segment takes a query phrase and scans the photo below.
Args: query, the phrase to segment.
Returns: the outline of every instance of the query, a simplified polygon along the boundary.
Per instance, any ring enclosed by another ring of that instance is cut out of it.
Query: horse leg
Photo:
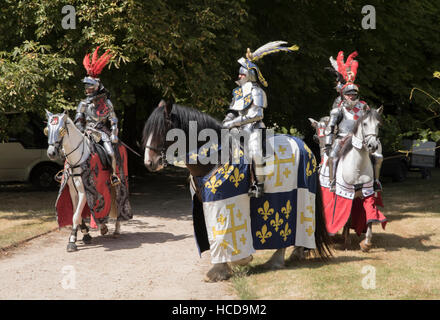
[[[232,274],[232,270],[228,263],[218,263],[213,265],[213,267],[209,270],[205,276],[204,281],[207,282],[216,282],[226,280],[230,278]]]
[[[113,234],[114,236],[118,236],[122,233],[120,231],[121,225],[120,221],[117,220],[115,224],[115,230]]]
[[[82,221],[80,228],[83,235],[83,237],[82,241],[86,244],[90,244],[92,240],[92,238],[89,233],[89,229],[86,224],[83,218]]]
[[[76,191],[76,189],[74,185],[73,178],[69,178],[68,182],[69,191],[71,198],[73,214],[72,221],[72,229],[71,233],[69,237],[69,241],[67,247],[67,252],[74,252],[78,250],[76,245],[77,235],[77,227],[75,227],[75,216],[77,211],[78,203],[78,195]]]
[[[289,262],[305,260],[307,256],[307,252],[304,251],[304,247],[300,246],[301,247],[295,247],[290,256],[288,259]]]
[[[370,221],[367,226],[366,236],[364,240],[360,242],[360,246],[362,251],[364,252],[368,252],[371,249],[372,245],[371,241],[372,237],[372,224]]]
[[[347,250],[350,248],[351,244],[350,233],[349,235],[350,230],[351,218],[349,218],[343,229],[344,245],[344,249]]]
[[[77,192],[77,197],[74,199],[78,199],[73,217],[73,221],[72,230],[67,248],[67,252],[73,252],[78,250],[76,244],[78,227],[82,221],[82,211],[85,205],[86,200],[85,196],[84,187],[82,181],[80,177],[73,177],[73,183],[74,187]],[[69,185],[69,189],[71,189],[70,187]]]
[[[104,235],[108,233],[108,228],[105,223],[101,223],[100,225],[99,223],[99,228],[101,235]]]
[[[277,249],[275,252],[267,262],[262,265],[263,268],[272,269],[280,269],[285,267],[285,261],[284,257],[286,248],[280,248],[282,249]]]

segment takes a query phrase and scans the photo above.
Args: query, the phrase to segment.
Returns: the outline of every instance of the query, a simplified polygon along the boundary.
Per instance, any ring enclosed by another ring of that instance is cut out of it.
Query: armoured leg
[[[340,146],[339,139],[337,139],[334,143],[331,151],[330,152],[328,161],[329,171],[330,189],[331,193],[336,191],[336,172],[337,166],[339,159],[339,154]]]
[[[372,154],[373,159],[374,173],[374,191],[381,191],[382,189],[382,187],[379,179],[380,177],[380,173],[383,161],[383,155],[380,153],[376,152]]]
[[[104,141],[104,147],[107,153],[111,158],[112,172],[111,180],[111,184],[114,186],[119,184],[121,183],[120,179],[117,175],[117,172],[116,165],[117,167],[115,155],[110,141]]]
[[[248,192],[249,196],[259,198],[264,194],[264,188],[265,174],[264,172],[265,160],[263,156],[263,141],[262,137],[261,130],[257,130],[254,132],[252,132],[249,141],[249,150],[255,170],[255,183],[251,187]]]

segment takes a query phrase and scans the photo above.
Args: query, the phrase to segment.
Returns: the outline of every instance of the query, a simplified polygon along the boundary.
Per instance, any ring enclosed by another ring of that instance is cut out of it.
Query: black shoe
[[[259,198],[263,196],[264,194],[264,183],[256,184],[254,183],[250,188],[248,192],[248,194],[250,197]]]

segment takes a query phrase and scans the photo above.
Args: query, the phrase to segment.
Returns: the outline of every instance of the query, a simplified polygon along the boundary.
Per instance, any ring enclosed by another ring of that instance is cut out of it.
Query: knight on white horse
[[[86,98],[79,103],[74,121],[76,125],[81,132],[87,131],[88,135],[92,136],[96,143],[101,141],[107,154],[111,159],[112,174],[111,179],[112,185],[116,185],[122,182],[116,173],[116,161],[114,149],[112,145],[118,143],[118,120],[113,105],[109,99],[110,95],[98,77],[102,70],[108,62],[111,57],[108,50],[98,59],[98,51],[99,47],[97,47],[90,62],[90,53],[84,57],[83,64],[87,72],[87,75],[83,80],[85,87]],[[111,125],[111,133],[107,126],[107,122]]]
[[[354,58],[357,56],[357,52],[354,52],[349,55],[346,62],[344,62],[344,52],[339,51],[336,62],[331,56],[330,60],[335,71],[340,74],[345,81],[340,90],[340,101],[337,106],[333,105],[333,108],[330,113],[329,129],[325,139],[326,153],[329,158],[328,162],[330,181],[330,190],[335,193],[336,187],[336,170],[339,160],[339,154],[343,144],[348,134],[352,131],[357,120],[363,116],[365,112],[371,108],[363,101],[359,101],[359,88],[354,82],[356,78],[358,63]],[[372,155],[374,162],[374,190],[379,192],[382,188],[379,179],[383,158],[381,144],[378,148]],[[342,82],[340,82],[337,87],[338,88]]]

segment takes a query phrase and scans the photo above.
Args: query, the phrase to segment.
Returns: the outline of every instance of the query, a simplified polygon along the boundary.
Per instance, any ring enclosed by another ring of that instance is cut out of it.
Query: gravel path
[[[185,176],[180,173],[170,172],[166,174],[152,175],[145,179],[132,184],[130,199],[134,215],[134,219],[122,225],[122,234],[117,238],[113,238],[114,223],[109,223],[110,235],[102,236],[96,231],[91,232],[93,239],[91,245],[83,245],[79,232],[78,251],[73,253],[65,252],[70,231],[65,228],[37,238],[26,243],[17,248],[0,255],[0,299],[159,299],[236,299],[229,283],[203,283],[204,274],[210,269],[210,257],[208,251],[199,257],[193,234],[190,197]]]

